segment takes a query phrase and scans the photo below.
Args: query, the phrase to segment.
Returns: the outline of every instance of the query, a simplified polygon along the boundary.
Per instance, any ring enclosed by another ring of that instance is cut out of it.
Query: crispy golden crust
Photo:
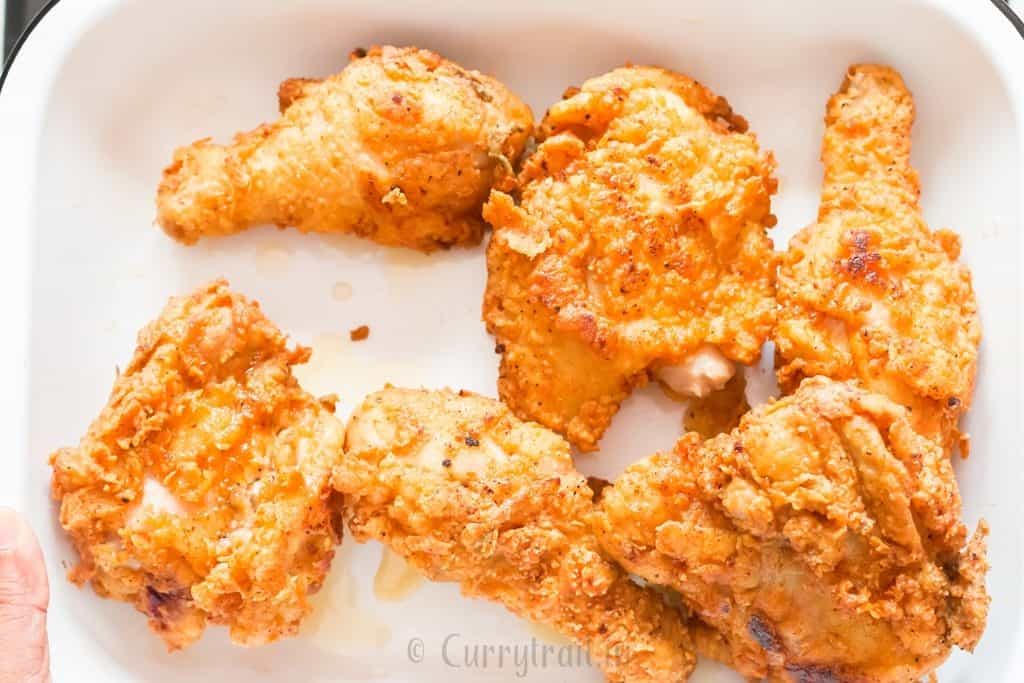
[[[589,651],[611,681],[671,683],[685,680],[695,664],[680,614],[652,591],[638,586],[600,551],[589,522],[593,512],[592,493],[584,477],[573,469],[567,442],[535,424],[520,422],[502,403],[473,394],[388,388],[369,397],[353,416],[346,432],[347,460],[336,468],[333,483],[344,495],[346,520],[356,540],[381,540],[432,580],[459,582],[465,595],[497,601],[519,616],[551,626]]]
[[[825,175],[818,221],[793,238],[778,273],[780,310],[776,338],[780,358],[779,379],[784,388],[794,389],[804,376],[823,375],[842,380],[854,379],[910,408],[915,428],[951,450],[957,437],[956,424],[971,403],[981,331],[969,270],[958,261],[960,238],[948,231],[931,232],[924,223],[918,203],[920,188],[916,172],[909,166],[910,134],[914,116],[913,101],[898,73],[885,66],[852,66],[842,87],[829,101],[822,157]]]
[[[494,190],[483,212],[495,230],[487,252],[489,278],[482,312],[503,353],[499,393],[520,417],[533,419],[561,433],[582,450],[592,450],[622,401],[653,366],[679,364],[703,344],[715,344],[729,360],[752,363],[774,324],[774,275],[776,260],[766,228],[774,224],[769,201],[776,188],[771,156],[760,151],[755,138],[724,100],[689,78],[656,68],[621,68],[589,81],[550,109],[542,125],[540,147],[525,163],[519,177],[520,197]]]
[[[603,546],[629,570],[650,581],[679,590],[685,603],[713,629],[696,628],[695,639],[704,652],[725,660],[746,676],[781,680],[914,683],[945,660],[954,644],[969,651],[980,638],[989,602],[985,585],[985,523],[965,548],[966,531],[960,520],[960,501],[950,462],[938,446],[912,429],[906,410],[880,395],[867,393],[853,384],[812,377],[793,394],[747,413],[736,430],[700,444],[697,434],[686,435],[671,453],[659,454],[633,465],[603,494],[596,523]]]
[[[283,116],[277,121],[237,135],[229,146],[216,145],[206,139],[178,149],[160,184],[157,197],[158,221],[167,234],[189,245],[204,236],[235,233],[255,224],[271,223],[307,231],[353,233],[381,243],[427,251],[480,241],[484,225],[479,211],[491,187],[520,157],[533,125],[531,110],[496,80],[461,67],[429,51],[412,48],[377,47],[354,59],[341,73],[323,80],[291,79],[283,83],[278,94]]]
[[[150,625],[172,651],[187,646],[201,635],[207,622],[229,626],[232,640],[242,645],[257,645],[295,634],[309,607],[306,596],[320,587],[342,532],[329,484],[330,470],[342,452],[343,429],[332,410],[301,390],[289,367],[309,359],[309,349],[289,348],[286,337],[263,315],[258,305],[233,293],[222,280],[203,287],[190,296],[172,299],[159,318],[142,330],[132,362],[117,376],[109,401],[77,447],[60,449],[51,456],[53,496],[60,501],[60,520],[81,557],[68,577],[77,584],[90,581],[98,595],[131,603],[148,616]]]

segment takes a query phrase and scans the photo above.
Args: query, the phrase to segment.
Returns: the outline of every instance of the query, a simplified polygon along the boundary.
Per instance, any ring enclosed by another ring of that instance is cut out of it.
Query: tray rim
[[[49,0],[19,35],[0,72],[0,160],[0,178],[4,191],[6,223],[16,228],[7,230],[7,242],[0,253],[0,302],[4,305],[7,330],[0,337],[0,404],[0,423],[6,435],[5,444],[11,453],[5,459],[0,480],[0,506],[20,507],[28,496],[39,492],[25,492],[27,429],[28,374],[32,243],[30,231],[37,147],[52,82],[64,60],[81,35],[108,13],[115,11],[126,0]],[[1022,161],[1019,216],[1024,220],[1024,20],[1003,0],[992,0],[986,5],[970,4],[957,0],[905,0],[941,12],[968,31],[997,70],[1008,91],[1019,136],[1018,158]],[[1007,683],[1024,680],[1024,623],[1019,623],[1015,649],[1007,657],[1008,666],[1002,679]],[[1024,574],[1020,578],[1022,599],[1018,609],[1024,622]],[[1024,267],[1018,269],[1018,291],[1024,291]],[[1015,475],[1024,489],[1024,462]],[[1018,424],[1019,438],[1024,441],[1024,414]],[[1024,548],[1024,525],[1020,526],[1018,548]],[[1024,386],[1024,364],[1020,364],[1018,386]],[[1024,266],[1024,239],[1016,259]],[[1024,497],[1018,500],[1018,516],[1024,515]]]

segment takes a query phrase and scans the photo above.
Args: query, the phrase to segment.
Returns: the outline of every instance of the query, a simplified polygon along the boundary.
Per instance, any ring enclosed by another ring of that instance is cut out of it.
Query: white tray
[[[50,629],[55,680],[258,681],[355,680],[518,681],[516,663],[470,667],[462,645],[528,646],[534,632],[496,606],[462,599],[453,585],[428,585],[401,603],[376,603],[370,588],[380,548],[345,542],[331,576],[333,595],[354,591],[358,606],[322,609],[331,623],[315,635],[252,650],[233,648],[217,627],[186,652],[168,656],[134,609],[69,585],[62,566],[73,559],[48,496],[48,452],[77,440],[106,399],[116,365],[129,359],[137,329],[158,312],[167,298],[220,275],[263,303],[271,318],[302,342],[327,346],[310,390],[339,392],[343,417],[364,395],[385,383],[447,385],[495,394],[496,357],[478,316],[485,271],[481,248],[428,257],[386,249],[352,238],[325,238],[266,229],[189,248],[178,246],[152,226],[155,183],[175,146],[209,134],[221,137],[275,117],[275,87],[283,77],[334,73],[351,48],[381,42],[423,45],[502,79],[530,102],[538,116],[570,85],[624,62],[655,63],[695,76],[729,99],[779,159],[778,246],[815,215],[821,170],[817,161],[825,102],[850,63],[878,59],[898,67],[915,93],[919,116],[914,135],[914,161],[921,173],[926,217],[934,227],[950,226],[961,232],[981,306],[985,334],[976,402],[967,424],[974,443],[972,458],[958,468],[969,523],[984,515],[992,525],[990,590],[994,598],[987,632],[974,657],[956,653],[940,673],[941,681],[1024,681],[1021,503],[1024,463],[1021,454],[1021,230],[1024,226],[1024,41],[991,3],[920,0],[690,2],[635,0],[615,4],[521,0],[515,3],[262,0],[138,2],[63,0],[51,9],[20,50],[0,96],[0,181],[5,239],[0,254],[0,295],[5,326],[0,341],[0,419],[6,452],[0,459],[0,503],[23,510],[41,536],[53,587]],[[580,458],[582,470],[608,475],[676,438],[681,410],[650,388],[629,400],[596,457]],[[529,681],[602,680],[598,672],[575,665],[527,668]],[[694,681],[738,681],[719,667],[703,664]],[[334,341],[364,322],[373,332],[363,344]],[[339,280],[352,284],[352,299],[339,302],[331,293]],[[422,638],[425,661],[409,662],[409,642]],[[448,660],[441,661],[441,643],[450,633]]]

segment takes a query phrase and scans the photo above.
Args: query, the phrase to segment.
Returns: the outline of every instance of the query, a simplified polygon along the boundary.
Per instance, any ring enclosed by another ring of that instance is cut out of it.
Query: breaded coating
[[[968,544],[950,461],[937,445],[914,431],[907,410],[882,396],[864,391],[853,382],[841,383],[820,377],[805,380],[794,394],[749,412],[734,431],[701,443],[697,434],[684,435],[672,452],[659,454],[635,464],[602,493],[597,525],[603,546],[632,573],[680,592],[683,600],[707,626],[694,630],[700,651],[724,660],[748,678],[778,681],[916,682],[947,659],[953,644],[970,651],[982,635],[989,602],[985,587],[987,528],[983,521]]]
[[[780,310],[776,338],[780,364],[778,378],[785,389],[793,390],[804,376],[824,375],[840,380],[859,379],[866,387],[910,408],[914,429],[940,442],[949,453],[958,440],[957,422],[971,404],[981,332],[970,272],[959,260],[960,238],[947,230],[931,232],[921,216],[918,175],[910,165],[910,136],[915,104],[899,75],[887,66],[859,65],[850,68],[843,86],[828,102],[822,158],[826,170],[817,222],[794,236],[780,266],[779,283]]]
[[[332,408],[301,390],[290,368],[309,359],[310,349],[293,347],[256,304],[233,292],[220,280],[169,302],[159,318],[141,331],[132,361],[117,377],[109,401],[77,447],[60,449],[51,456],[53,496],[60,501],[60,520],[81,558],[68,577],[79,585],[89,580],[98,595],[134,604],[171,651],[198,640],[207,623],[228,625],[233,642],[254,646],[295,634],[310,608],[307,596],[319,589],[341,537],[341,521],[329,481],[332,468],[342,453],[344,431]]]
[[[683,395],[702,396],[724,385],[734,373],[733,362],[753,363],[774,324],[774,283],[776,260],[766,229],[775,224],[769,201],[776,188],[773,158],[760,150],[755,137],[726,101],[691,79],[656,67],[626,67],[588,81],[551,108],[541,126],[539,146],[518,176],[518,196],[495,189],[483,211],[494,232],[488,250],[488,280],[482,314],[502,353],[499,395],[521,418],[535,420],[565,436],[582,451],[593,450],[623,400],[651,374]]]
[[[389,387],[368,397],[352,417],[346,433],[347,459],[335,469],[334,486],[345,495],[345,519],[356,540],[381,540],[431,580],[459,582],[465,595],[499,602],[518,616],[552,627],[588,651],[610,681],[668,683],[685,680],[695,663],[681,615],[655,592],[638,586],[601,552],[590,524],[593,511],[593,494],[585,478],[573,469],[568,443],[537,424],[520,422],[502,403],[467,392],[408,390]]]
[[[386,47],[354,52],[350,64],[338,74],[322,80],[294,79],[282,83],[279,93],[281,119],[237,135],[230,145],[218,145],[205,138],[176,151],[157,193],[158,222],[172,238],[190,245],[203,236],[231,234],[260,223],[294,227],[306,232],[354,233],[385,245],[408,247],[426,252],[455,245],[479,243],[485,225],[479,213],[491,187],[512,170],[532,132],[533,120],[529,108],[495,79],[463,68],[425,49]]]

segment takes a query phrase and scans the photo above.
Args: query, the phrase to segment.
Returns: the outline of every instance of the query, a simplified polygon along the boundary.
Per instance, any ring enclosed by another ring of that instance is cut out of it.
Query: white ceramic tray
[[[941,681],[1024,681],[1021,412],[1021,232],[1024,213],[1024,40],[990,2],[766,0],[592,3],[521,0],[515,3],[279,0],[61,1],[50,10],[24,43],[0,92],[0,172],[4,241],[0,254],[0,291],[4,328],[0,334],[0,419],[5,453],[0,457],[0,502],[24,511],[40,535],[52,582],[51,635],[55,680],[256,681],[380,680],[403,681],[520,680],[521,664],[510,660],[471,663],[466,647],[528,647],[536,633],[494,605],[465,601],[452,585],[429,585],[399,603],[376,602],[371,588],[380,546],[344,543],[321,603],[322,624],[304,637],[255,650],[234,649],[216,627],[183,654],[167,655],[135,610],[72,587],[62,576],[72,554],[57,525],[48,492],[48,452],[76,441],[106,399],[116,366],[130,357],[136,330],[158,312],[167,298],[220,275],[263,304],[271,317],[301,342],[315,344],[317,361],[301,378],[312,392],[338,392],[343,417],[364,395],[386,383],[462,387],[494,395],[497,360],[478,316],[484,269],[482,248],[426,257],[378,247],[354,238],[323,238],[268,228],[186,249],[152,226],[155,183],[175,146],[208,134],[220,137],[275,117],[275,85],[286,76],[330,74],[343,66],[350,48],[380,42],[423,45],[502,79],[542,114],[566,87],[624,62],[655,63],[691,74],[726,96],[779,159],[777,246],[814,217],[821,171],[817,161],[825,102],[851,62],[880,59],[899,68],[916,96],[919,115],[914,135],[914,161],[921,173],[925,214],[933,227],[952,226],[964,236],[964,258],[972,267],[985,330],[977,397],[967,424],[974,443],[972,458],[958,467],[968,522],[983,516],[992,524],[990,625],[975,655],[955,654],[941,672]],[[598,454],[578,460],[583,470],[611,476],[627,463],[675,441],[681,409],[650,388],[629,399]],[[529,681],[602,680],[585,665],[549,662],[547,668],[527,664]],[[694,681],[736,681],[734,674],[703,664]],[[350,345],[344,333],[365,322],[373,329],[369,341]],[[352,286],[348,300],[333,295],[339,281]]]

